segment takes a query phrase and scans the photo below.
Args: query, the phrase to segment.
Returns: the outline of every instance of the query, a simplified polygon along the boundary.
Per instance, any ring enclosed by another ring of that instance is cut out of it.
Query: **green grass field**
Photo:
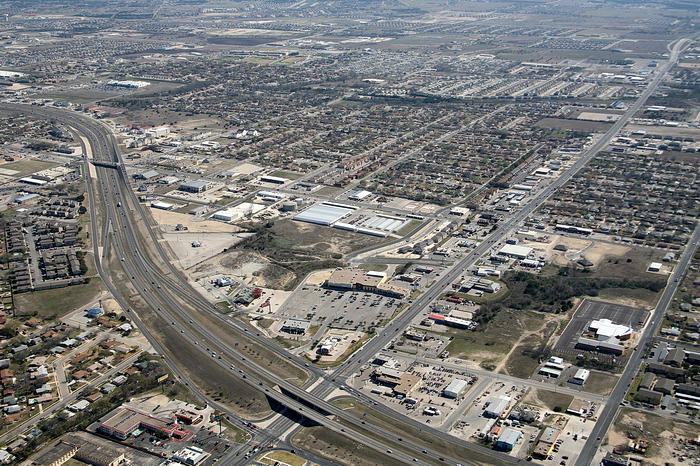
[[[26,176],[53,167],[58,166],[59,164],[51,162],[28,158],[14,162],[0,164],[0,169],[13,170],[18,172],[13,176],[20,177]]]

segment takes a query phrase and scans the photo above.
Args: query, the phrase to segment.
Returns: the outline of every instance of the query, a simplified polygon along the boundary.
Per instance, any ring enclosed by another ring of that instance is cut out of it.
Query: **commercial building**
[[[279,192],[267,191],[261,190],[256,193],[257,196],[261,198],[265,201],[270,201],[275,202],[286,198],[287,195]]]
[[[149,205],[154,208],[162,210],[171,210],[174,208],[174,204],[167,203],[160,201],[154,201]]]
[[[318,353],[323,354],[330,354],[335,348],[340,341],[338,338],[329,336],[322,341],[318,346]]]
[[[285,321],[279,331],[297,335],[304,335],[310,326],[310,321],[305,320],[290,318]]]
[[[33,465],[60,465],[66,462],[72,458],[78,450],[79,446],[70,443],[59,441],[59,442],[42,450],[37,454],[32,456],[28,464]]]
[[[498,418],[507,410],[511,402],[511,398],[506,396],[502,395],[498,397],[493,397],[489,398],[487,402],[488,406],[484,410],[483,416],[487,417]]]
[[[258,178],[261,182],[277,184],[283,184],[289,181],[289,179],[287,178],[272,176],[265,175]]]
[[[395,395],[405,396],[403,397],[409,396],[420,384],[423,379],[419,376],[407,373],[403,373],[399,379],[399,383],[393,387],[393,391]]]
[[[242,217],[242,213],[240,211],[231,209],[233,210],[222,210],[214,213],[211,217],[212,219],[225,222],[231,222],[239,219]]]
[[[552,453],[556,441],[559,437],[562,431],[550,426],[545,429],[540,438],[532,454],[533,457],[540,459],[545,459]]]
[[[495,445],[497,449],[508,451],[511,451],[515,446],[519,440],[523,437],[523,433],[515,429],[507,428],[506,427],[498,438]]]
[[[180,431],[177,424],[151,416],[129,407],[119,409],[110,417],[100,424],[98,428],[99,432],[120,440],[125,440],[137,429],[148,431],[153,433],[158,432],[168,437],[182,437],[185,433]]]
[[[608,319],[599,319],[591,322],[578,340],[576,347],[580,349],[591,350],[619,355],[623,353],[624,347],[620,342],[629,339],[633,333],[633,329],[625,325],[621,325],[615,324]]]
[[[579,234],[586,236],[590,235],[593,231],[590,229],[573,226],[571,225],[557,224],[554,229],[557,231],[563,231],[563,232]]]
[[[182,409],[178,409],[175,413],[176,419],[181,422],[191,425],[197,424],[203,420],[202,414],[193,411]]]
[[[568,381],[575,384],[584,385],[588,379],[590,375],[590,370],[584,369],[578,369],[574,376]]]
[[[348,195],[348,199],[356,201],[361,201],[365,199],[372,194],[371,192],[364,190],[359,190],[352,193],[349,197]]]
[[[583,416],[590,411],[591,407],[591,403],[589,401],[578,399],[573,399],[566,411],[567,413],[576,415]]]
[[[372,375],[375,381],[380,384],[394,386],[400,383],[401,379],[405,372],[403,371],[390,368],[386,367],[378,367],[373,373]]]
[[[322,203],[313,206],[297,215],[292,218],[294,220],[316,224],[320,225],[329,226],[349,215],[357,208],[353,206],[330,203]]]
[[[355,268],[337,269],[333,271],[326,281],[324,285],[331,288],[346,289],[344,290],[358,289],[368,291],[377,291],[377,287],[386,280],[386,275],[380,275]],[[389,289],[384,289],[385,292],[392,291]]]
[[[154,170],[149,170],[138,174],[134,174],[133,177],[134,179],[145,180],[150,180],[156,178],[161,175],[160,174],[160,173]]]
[[[500,255],[517,258],[518,259],[525,259],[533,252],[533,248],[523,246],[519,246],[510,244],[505,244],[498,253]]]
[[[201,449],[193,446],[189,446],[177,452],[173,455],[172,459],[183,464],[195,466],[205,460],[209,455]]]
[[[550,357],[548,361],[545,363],[545,367],[552,368],[561,371],[563,371],[566,367],[562,358],[556,357]]]
[[[401,299],[405,298],[411,294],[411,290],[401,286],[389,283],[379,283],[376,288],[376,292],[385,296]]]
[[[460,379],[453,379],[448,386],[443,389],[442,394],[444,397],[451,398],[458,398],[464,391],[469,385],[467,381]]]
[[[191,193],[201,193],[205,191],[209,188],[209,183],[205,181],[197,180],[192,180],[181,184],[178,190]]]

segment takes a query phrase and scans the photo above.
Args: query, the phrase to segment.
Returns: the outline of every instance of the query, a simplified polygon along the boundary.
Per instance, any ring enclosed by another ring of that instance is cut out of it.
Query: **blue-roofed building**
[[[96,317],[100,316],[103,312],[102,309],[98,308],[90,308],[92,309],[88,309],[87,312],[88,317]]]
[[[522,432],[514,429],[506,428],[499,437],[496,442],[496,448],[507,451],[511,451],[517,443],[523,436]]]

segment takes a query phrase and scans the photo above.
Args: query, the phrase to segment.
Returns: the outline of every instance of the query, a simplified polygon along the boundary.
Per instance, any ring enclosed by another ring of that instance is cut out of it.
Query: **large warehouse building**
[[[442,395],[448,398],[458,398],[464,391],[468,387],[468,382],[464,380],[459,379],[455,379],[444,389]]]
[[[327,226],[331,225],[345,217],[349,216],[357,207],[347,205],[330,203],[322,203],[313,206],[297,215],[293,217],[294,220],[317,224]]]

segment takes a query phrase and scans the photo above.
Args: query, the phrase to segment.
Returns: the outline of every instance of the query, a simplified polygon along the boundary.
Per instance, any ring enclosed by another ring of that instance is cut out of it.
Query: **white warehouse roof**
[[[590,370],[584,369],[578,369],[576,373],[573,378],[576,380],[580,380],[584,383],[586,382],[590,375]]]
[[[294,220],[312,223],[327,226],[332,224],[349,215],[354,210],[348,206],[349,207],[343,207],[336,205],[318,204],[293,217]]]
[[[529,247],[506,244],[499,252],[499,254],[510,256],[522,259],[528,258],[528,255],[532,253],[533,249]]]
[[[351,194],[348,198],[348,199],[353,200],[362,200],[371,195],[372,193],[368,191],[364,190],[358,190]]]
[[[468,385],[467,381],[460,379],[453,379],[450,383],[443,391],[443,395],[447,397],[454,398],[459,397],[464,390]]]

